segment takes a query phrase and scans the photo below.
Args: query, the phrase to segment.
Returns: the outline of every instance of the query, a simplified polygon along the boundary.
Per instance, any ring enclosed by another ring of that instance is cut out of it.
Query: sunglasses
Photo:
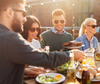
[[[40,30],[40,28],[35,28],[33,27],[29,29],[31,30],[29,31],[34,32],[36,30],[38,33]]]
[[[65,21],[63,20],[54,20],[55,25],[56,24],[60,23],[59,22],[63,24]]]
[[[13,11],[22,12],[23,17],[27,17],[26,16],[27,11],[16,9],[12,8]],[[7,9],[4,9],[5,12]]]
[[[91,26],[92,28],[99,27],[96,25],[88,25],[86,26]]]

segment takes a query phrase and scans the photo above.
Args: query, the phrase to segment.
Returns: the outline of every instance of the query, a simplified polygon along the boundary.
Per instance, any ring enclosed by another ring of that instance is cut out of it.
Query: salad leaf
[[[41,83],[50,82],[55,82],[57,81],[53,78],[55,77],[51,77],[46,75],[47,76],[38,76],[38,77],[41,82]]]

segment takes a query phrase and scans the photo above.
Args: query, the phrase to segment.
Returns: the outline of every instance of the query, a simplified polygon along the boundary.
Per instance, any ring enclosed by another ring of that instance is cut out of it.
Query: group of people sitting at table
[[[29,16],[25,16],[26,13],[25,8],[25,0],[0,0],[0,54],[1,52],[0,57],[0,84],[22,84],[24,72],[24,67],[25,69],[25,74],[29,74],[29,75],[33,74],[37,76],[37,75],[41,74],[40,71],[44,72],[45,73],[46,71],[37,67],[38,68],[33,67],[31,68],[25,67],[26,64],[31,65],[37,66],[41,66],[47,68],[54,68],[61,65],[70,60],[69,53],[70,52],[66,49],[64,52],[60,52],[61,48],[62,50],[62,44],[65,42],[69,43],[68,42],[73,40],[72,35],[64,30],[65,25],[66,23],[65,14],[63,10],[61,9],[55,9],[52,13],[52,22],[54,26],[53,28],[49,30],[44,32],[41,34],[40,22],[39,21],[36,17],[31,15]],[[98,41],[94,36],[94,32],[95,34],[97,23],[96,25],[96,20],[92,18],[88,18],[82,23],[79,34],[80,36],[75,40],[83,42],[84,45],[83,50],[84,50],[91,47],[97,48],[97,45]],[[84,58],[85,54],[81,51],[79,50],[82,50],[82,49],[75,51],[74,52],[74,60],[77,61],[82,61]],[[50,52],[48,55],[45,51],[44,53],[45,47],[46,46],[50,46]],[[23,29],[22,27],[23,24]]]
[[[73,40],[72,35],[64,30],[64,27],[66,23],[65,14],[63,10],[61,9],[55,9],[52,13],[52,22],[54,26],[54,27],[49,30],[44,32],[41,34],[40,22],[39,21],[36,17],[31,15],[26,17],[27,21],[28,22],[25,22],[23,27],[24,29],[24,30],[21,34],[27,41],[28,43],[37,49],[40,49],[41,50],[45,48],[45,46],[50,46],[50,51],[60,51],[61,48],[62,50],[62,45],[64,42],[68,43],[68,42]],[[79,37],[76,38],[77,43],[78,42],[82,42],[84,46],[80,48],[80,50],[84,50],[83,51],[89,48],[97,48],[98,46],[97,47],[98,42],[97,38],[93,36],[95,34],[97,25],[96,22],[96,20],[92,18],[87,18],[81,25],[81,27],[79,33]],[[45,70],[41,69],[40,70],[40,67],[38,71],[38,66],[37,68],[25,68],[25,73],[27,74],[31,74],[38,75],[42,73],[38,73],[42,70],[45,74]],[[33,69],[37,69],[37,71],[35,70]]]

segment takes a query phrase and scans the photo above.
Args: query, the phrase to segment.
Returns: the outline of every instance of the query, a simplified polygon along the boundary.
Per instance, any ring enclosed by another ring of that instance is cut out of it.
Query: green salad
[[[46,75],[47,76],[38,76],[38,77],[41,82],[41,83],[50,82],[55,82],[57,81],[53,78],[55,77],[51,77]]]
[[[71,62],[68,61],[68,62],[62,65],[57,67],[56,69],[58,73],[60,73],[64,75],[67,75],[67,70],[70,65],[71,67]]]

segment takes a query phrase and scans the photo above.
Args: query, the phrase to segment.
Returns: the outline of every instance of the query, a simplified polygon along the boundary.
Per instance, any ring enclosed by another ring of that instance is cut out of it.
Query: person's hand
[[[33,68],[25,68],[25,74],[29,76],[34,77],[38,76],[40,74],[46,73],[46,70],[36,67],[31,67]]]
[[[83,60],[85,56],[84,52],[79,50],[72,51],[74,52],[74,60],[77,61],[82,61]]]
[[[44,51],[44,49],[40,48],[39,49],[39,50]]]

